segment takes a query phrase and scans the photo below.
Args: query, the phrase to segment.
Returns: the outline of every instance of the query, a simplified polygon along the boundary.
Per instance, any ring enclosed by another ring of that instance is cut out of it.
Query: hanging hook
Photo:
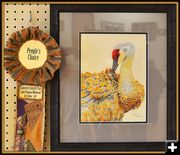
[[[32,20],[33,22],[32,15],[32,11],[29,11],[29,20],[26,26],[27,27],[31,27],[33,23]]]
[[[31,11],[29,11],[30,15],[29,23],[30,22],[32,22],[32,15]]]

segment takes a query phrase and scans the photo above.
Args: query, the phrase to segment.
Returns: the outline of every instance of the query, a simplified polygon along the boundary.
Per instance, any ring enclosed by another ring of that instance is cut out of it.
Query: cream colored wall
[[[3,20],[4,25],[3,30],[4,28],[4,40],[3,38],[4,44],[4,46],[9,37],[13,32],[25,27],[32,26],[39,26],[39,28],[48,33],[50,32],[50,6],[47,4],[39,3],[41,4],[35,3],[5,3],[3,12],[4,16],[4,22]],[[16,81],[13,80],[9,74],[4,71],[4,93],[5,97],[4,98],[3,109],[2,109],[4,113],[5,114],[3,118],[4,119],[3,128],[4,126],[3,134],[4,138],[3,139],[3,145],[4,143],[2,150],[7,151],[13,151],[12,146],[14,145],[14,141],[16,110],[16,100],[17,96],[16,94],[17,90],[17,86]],[[45,130],[44,147],[44,151],[49,151],[50,147],[49,145],[50,135],[49,136],[50,127],[49,116],[50,118],[49,111],[49,103],[48,98],[49,98],[47,95],[46,100],[46,111]],[[32,23],[29,23],[30,15],[29,11],[33,12],[32,13]],[[47,88],[46,89],[46,94],[48,95],[48,91],[49,87],[47,85],[49,84],[46,84]]]

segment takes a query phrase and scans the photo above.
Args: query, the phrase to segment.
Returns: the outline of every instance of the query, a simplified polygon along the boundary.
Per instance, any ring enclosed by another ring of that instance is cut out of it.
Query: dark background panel
[[[167,55],[167,78],[168,82],[167,87],[167,132],[167,139],[170,140],[176,139],[176,5],[172,4],[155,4],[157,5],[151,4],[122,4],[95,4],[97,5],[91,4],[86,5],[84,4],[52,4],[50,7],[50,24],[51,28],[50,32],[53,37],[59,42],[59,12],[134,12],[138,13],[145,12],[160,12],[167,13],[168,17],[167,21],[168,25],[167,24],[168,29],[167,36],[168,34],[167,45],[168,50]],[[51,115],[51,150],[54,151],[165,151],[165,142],[151,142],[145,143],[141,142],[123,143],[60,143],[60,120],[59,101],[60,97],[59,88],[59,82],[60,80],[59,71],[57,71],[53,79],[50,83],[51,87],[51,97],[50,101],[51,105],[50,109]]]

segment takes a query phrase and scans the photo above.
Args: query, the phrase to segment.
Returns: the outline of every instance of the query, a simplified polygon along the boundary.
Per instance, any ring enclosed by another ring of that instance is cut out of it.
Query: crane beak
[[[114,71],[115,72],[118,66],[118,60],[113,60],[112,71]]]
[[[118,64],[121,65],[122,65],[122,64],[127,57],[124,53],[124,51],[123,53],[121,50],[120,55],[118,59]]]

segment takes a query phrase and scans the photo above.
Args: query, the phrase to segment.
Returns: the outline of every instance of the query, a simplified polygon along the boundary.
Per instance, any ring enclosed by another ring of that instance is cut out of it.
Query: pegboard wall
[[[34,26],[38,27],[45,32],[49,33],[50,31],[50,8],[49,4],[41,3],[5,3],[4,8],[4,13],[3,11],[4,17],[4,37],[6,37],[2,40],[5,41],[4,46],[9,37],[13,32],[29,26]],[[13,151],[14,140],[15,134],[16,109],[17,85],[16,81],[14,81],[8,73],[4,70],[4,104],[3,108],[4,116],[4,128],[3,132],[4,138],[1,140],[4,140],[3,144],[3,152],[6,152]],[[49,87],[47,82],[46,84],[46,104],[45,113],[46,111],[45,120],[44,147],[44,151],[50,151],[50,118],[50,112],[49,97],[48,93]],[[30,23],[30,16],[32,17],[32,21]],[[31,16],[30,14],[31,11]]]

